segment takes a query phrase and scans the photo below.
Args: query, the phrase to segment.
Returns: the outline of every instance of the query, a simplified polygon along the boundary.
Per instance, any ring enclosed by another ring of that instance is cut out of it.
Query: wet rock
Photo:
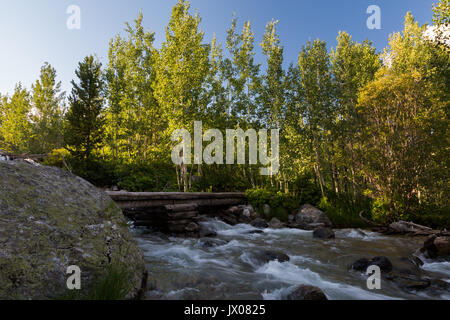
[[[320,227],[315,230],[314,229],[313,236],[314,238],[325,239],[333,239],[335,238],[335,234],[333,230],[332,230],[328,228]]]
[[[419,251],[427,258],[434,259],[439,257],[446,256],[450,255],[450,236],[442,236],[432,235],[425,241],[423,247]]]
[[[365,258],[362,258],[356,261],[351,265],[351,269],[356,271],[365,272],[369,266],[369,260]]]
[[[365,258],[360,259],[356,261],[351,265],[351,269],[356,271],[365,272],[369,266],[373,266],[374,265],[380,267],[380,270],[385,273],[391,272],[393,268],[392,264],[388,258],[381,256],[380,257],[376,257],[371,260],[369,260]]]
[[[265,220],[260,218],[257,218],[250,222],[250,225],[256,228],[260,229],[264,229],[269,227],[269,226]]]
[[[332,223],[328,218],[325,213],[311,205],[307,204],[300,207],[298,211],[295,215],[294,221],[290,222],[290,227],[303,229],[308,230],[313,230],[320,226],[330,228],[332,227]]]
[[[419,270],[419,267],[423,265],[424,264],[420,258],[413,256],[410,257],[403,257],[399,260],[408,266],[409,267],[408,270]]]
[[[239,208],[242,208],[243,211],[242,212],[243,215],[251,219],[252,219],[256,218],[256,214],[254,209],[253,206],[249,205],[240,205]]]
[[[447,292],[450,292],[450,283],[439,279],[430,279],[431,286],[432,286]]]
[[[295,215],[292,214],[288,216],[288,224],[290,224],[294,223],[295,219]]]
[[[276,251],[268,250],[264,250],[262,251],[258,251],[253,254],[253,258],[257,260],[259,262],[264,264],[269,262],[272,261],[285,262],[290,260],[289,256],[283,253]]]
[[[161,239],[162,240],[166,241],[170,241],[170,240],[169,236],[163,233],[158,231],[159,232],[154,232],[151,234]]]
[[[407,274],[398,272],[390,272],[384,276],[386,279],[393,282],[403,289],[408,291],[423,290],[431,286],[431,282],[429,279],[423,279],[417,276],[411,274]]]
[[[392,271],[393,267],[392,263],[391,262],[387,257],[381,256],[380,257],[376,257],[372,259],[369,263],[369,267],[370,266],[374,265],[380,267],[381,271],[384,272],[388,272]]]
[[[253,220],[250,217],[243,214],[241,214],[238,219],[239,224],[240,223],[244,223],[247,224],[251,222]]]
[[[238,224],[239,222],[237,218],[233,216],[230,216],[225,214],[220,216],[220,219],[226,223],[233,226]]]
[[[249,223],[248,218],[243,215],[244,208],[241,206],[234,206],[222,211],[221,211],[216,214],[216,217],[228,224],[232,225],[233,226],[239,223],[244,223],[240,221],[243,219]]]
[[[36,166],[20,162],[0,162],[0,299],[54,299],[67,294],[67,268],[72,265],[78,266],[81,270],[82,295],[88,293],[98,280],[105,276],[109,266],[117,266],[124,269],[129,276],[128,288],[124,288],[127,298],[140,297],[145,287],[147,274],[143,256],[131,234],[121,210],[105,192],[95,187],[86,181],[68,172],[54,167]]]
[[[322,290],[320,288],[308,285],[301,285],[297,287],[296,287],[293,292],[288,295],[287,294],[286,300],[317,300],[319,301],[328,300],[326,296]]]
[[[280,220],[276,218],[272,218],[269,223],[269,227],[275,229],[280,229],[285,227],[285,224],[280,221]]]
[[[253,230],[246,232],[246,234],[262,234],[265,232],[262,230]]]
[[[194,233],[199,232],[200,228],[199,225],[193,222],[189,223],[185,228],[185,231],[190,233]]]
[[[210,238],[215,237],[217,236],[217,232],[215,232],[215,231],[203,226],[200,227],[199,236],[201,238]]]
[[[450,255],[450,236],[445,236],[447,237],[438,237],[434,240],[434,244],[437,250],[437,256],[445,256]]]
[[[199,240],[200,245],[205,248],[211,248],[220,246],[225,245],[228,243],[227,241],[219,239],[203,238]]]

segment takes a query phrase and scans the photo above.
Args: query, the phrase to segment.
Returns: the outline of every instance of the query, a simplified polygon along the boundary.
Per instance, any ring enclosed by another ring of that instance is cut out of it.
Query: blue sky
[[[89,54],[95,54],[105,64],[107,60],[108,44],[112,37],[123,31],[125,22],[134,20],[141,9],[144,14],[144,25],[150,30],[156,32],[156,47],[164,40],[164,32],[175,0],[1,0],[0,8],[0,94],[12,93],[15,84],[20,81],[28,88],[38,78],[41,65],[47,60],[56,69],[64,90],[70,92],[70,80],[73,79],[77,63]],[[387,44],[389,34],[402,30],[403,19],[407,11],[411,11],[421,24],[431,22],[432,15],[431,6],[436,0],[275,0],[191,0],[191,9],[198,9],[202,22],[201,27],[205,32],[205,41],[209,42],[215,32],[220,42],[224,42],[234,11],[239,19],[239,30],[245,20],[250,20],[256,36],[256,42],[260,43],[267,22],[273,18],[280,21],[278,29],[285,52],[286,64],[296,61],[300,47],[309,40],[319,38],[326,41],[330,47],[335,46],[337,34],[341,30],[348,31],[358,42],[368,38],[381,51]],[[377,5],[381,8],[382,30],[369,30],[366,26],[366,21],[369,16],[366,12],[368,5]],[[81,9],[81,30],[68,30],[66,26],[68,16],[66,12],[68,5],[78,5]],[[258,46],[256,60],[262,63],[262,57]]]

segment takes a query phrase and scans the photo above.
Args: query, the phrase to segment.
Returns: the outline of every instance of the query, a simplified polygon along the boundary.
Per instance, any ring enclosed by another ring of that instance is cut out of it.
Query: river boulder
[[[283,223],[278,219],[274,217],[274,218],[271,219],[269,223],[269,227],[273,229],[280,229],[285,227],[285,224]]]
[[[264,219],[258,218],[250,222],[250,225],[256,228],[260,229],[264,229],[269,227],[269,225]]]
[[[204,248],[211,248],[226,245],[228,242],[224,240],[218,239],[207,238],[203,238],[199,240],[199,242],[200,246]]]
[[[217,236],[217,232],[207,227],[200,224],[200,228],[199,235],[200,238],[212,238]]]
[[[70,173],[57,168],[29,164],[21,162],[3,161],[0,166],[0,299],[57,299],[67,294],[68,266],[78,266],[81,272],[81,289],[79,293],[88,295],[97,285],[101,279],[105,280],[112,269],[120,270],[122,277],[126,279],[123,285],[124,298],[138,298],[144,292],[147,272],[142,254],[129,231],[128,225],[120,209],[106,193],[80,178]]]
[[[351,269],[356,271],[365,272],[369,266],[378,266],[383,273],[387,273],[392,271],[393,267],[392,263],[391,262],[387,257],[381,256],[379,257],[374,257],[373,259],[369,260],[365,258],[360,259],[356,261],[351,265]]]
[[[421,277],[416,275],[398,272],[390,272],[384,276],[386,279],[393,282],[397,285],[402,289],[408,291],[412,291],[423,290],[431,286],[431,280],[426,278]]]
[[[450,236],[445,236],[431,235],[424,243],[424,244],[420,250],[421,253],[427,258],[433,259],[444,256],[450,256]]]
[[[291,220],[290,227],[294,228],[298,228],[306,230],[314,230],[320,227],[332,228],[332,224],[331,222],[324,212],[309,204],[304,204],[306,205],[301,206],[295,215],[293,220]]]
[[[300,285],[294,289],[288,296],[287,294],[286,300],[315,300],[319,301],[328,300],[326,296],[322,290],[320,288],[308,285]]]
[[[320,228],[315,229],[313,233],[313,237],[315,238],[324,239],[333,239],[335,238],[335,234],[333,230],[329,228],[322,227],[318,227]]]
[[[262,250],[253,253],[252,258],[258,262],[263,264],[268,263],[271,261],[277,261],[281,263],[286,262],[290,260],[289,256],[281,252],[269,250]]]

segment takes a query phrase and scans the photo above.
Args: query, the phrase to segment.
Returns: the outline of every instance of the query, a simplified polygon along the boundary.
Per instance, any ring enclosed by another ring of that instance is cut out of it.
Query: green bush
[[[356,204],[351,203],[345,199],[334,198],[332,202],[327,198],[322,198],[318,206],[325,213],[332,223],[334,227],[339,228],[364,228],[369,226],[358,216],[361,211],[365,211],[362,203]]]
[[[59,149],[55,149],[50,152],[45,158],[43,161],[43,164],[49,166],[53,166],[61,168],[65,168],[69,159],[71,158],[71,155],[69,151],[63,148]]]
[[[116,165],[114,172],[115,180],[113,185],[116,185],[120,188],[132,192],[150,192],[173,191],[178,191],[176,179],[175,170],[172,165],[166,165],[158,163],[154,163],[150,164],[144,164],[140,165],[136,164],[126,164]]]
[[[437,206],[428,204],[424,204],[420,205],[418,210],[414,212],[408,214],[404,214],[402,217],[403,220],[410,221],[422,225],[436,229],[449,229],[450,225],[450,208],[441,208]]]
[[[290,213],[295,210],[298,209],[300,202],[296,196],[278,191],[261,188],[257,188],[255,189],[250,189],[246,191],[246,195],[249,202],[263,217],[269,220],[274,217],[282,221],[286,222]],[[263,210],[265,203],[269,205],[271,210],[269,214],[265,216]]]

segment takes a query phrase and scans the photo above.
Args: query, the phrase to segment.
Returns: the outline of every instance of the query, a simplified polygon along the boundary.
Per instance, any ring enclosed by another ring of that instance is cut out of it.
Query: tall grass
[[[79,290],[70,290],[56,300],[121,300],[125,299],[131,288],[131,274],[123,264],[119,263],[111,263],[106,268],[104,275],[99,278],[93,287],[86,292]]]

